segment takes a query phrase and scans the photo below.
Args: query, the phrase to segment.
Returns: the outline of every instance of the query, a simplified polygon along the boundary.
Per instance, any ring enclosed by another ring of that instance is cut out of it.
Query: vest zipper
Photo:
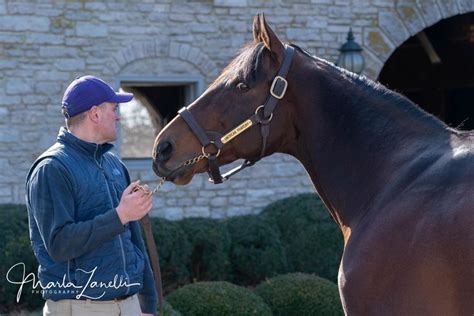
[[[129,277],[126,271],[126,266],[125,255],[121,235],[119,235],[119,239],[121,247],[122,257],[123,266],[126,279],[127,279],[127,285],[130,281]],[[127,286],[127,290],[125,295],[128,295],[129,293],[130,287]]]
[[[67,265],[67,272],[68,282],[72,283],[71,282],[70,271],[70,260],[68,260]]]
[[[94,160],[98,166],[101,171],[105,181],[110,204],[113,209],[113,201],[111,195],[110,189],[108,184],[107,177],[104,170],[102,166],[102,156],[101,158],[101,162],[99,163],[96,158],[97,151],[99,147],[100,146],[96,144],[96,149],[94,155]],[[123,242],[121,236],[121,234],[118,235],[121,251],[122,257],[123,271],[125,275],[127,283],[127,285],[130,281],[130,280],[129,276],[126,270],[126,263],[125,254],[123,246]],[[130,294],[129,293],[130,287],[127,287],[126,295]]]

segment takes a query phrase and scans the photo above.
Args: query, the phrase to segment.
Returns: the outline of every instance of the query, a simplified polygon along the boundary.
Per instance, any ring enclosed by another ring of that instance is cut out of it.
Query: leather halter
[[[293,59],[294,51],[293,47],[285,45],[285,54],[284,59],[277,75],[274,79],[270,89],[270,93],[265,103],[257,108],[251,117],[223,136],[220,133],[212,131],[205,131],[197,122],[189,110],[185,106],[177,112],[184,120],[200,142],[202,146],[202,153],[208,158],[208,173],[210,176],[210,181],[216,184],[221,183],[240,171],[254,164],[264,156],[267,143],[267,138],[269,134],[269,124],[272,119],[274,110],[279,100],[283,98],[288,87],[288,83],[285,79],[287,75]],[[239,166],[222,175],[218,167],[217,159],[224,144],[225,144],[255,124],[260,124],[261,128],[262,142],[262,150],[259,158],[250,160],[246,160]],[[205,152],[206,147],[213,145],[218,149],[216,153],[210,154]]]

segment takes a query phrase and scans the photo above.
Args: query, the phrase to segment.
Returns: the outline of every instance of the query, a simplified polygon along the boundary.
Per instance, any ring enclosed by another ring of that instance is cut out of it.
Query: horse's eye
[[[241,92],[245,92],[249,90],[249,89],[248,85],[242,82],[238,83],[236,86],[237,90],[239,90]]]

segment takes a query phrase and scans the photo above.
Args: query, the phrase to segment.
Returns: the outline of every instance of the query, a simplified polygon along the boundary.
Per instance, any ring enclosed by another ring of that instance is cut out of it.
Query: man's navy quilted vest
[[[108,300],[138,292],[143,284],[144,255],[131,241],[131,233],[127,223],[125,231],[99,246],[91,252],[65,262],[54,262],[47,252],[36,225],[34,219],[30,218],[30,228],[33,250],[40,264],[38,275],[43,286],[51,282],[59,282],[62,286],[55,286],[43,292],[43,298],[55,300],[73,298],[86,287],[80,298],[91,298],[103,300]],[[84,142],[68,132],[63,128],[59,133],[57,142],[38,158],[33,165],[29,173],[28,179],[39,162],[46,158],[56,159],[67,168],[74,191],[75,201],[75,209],[74,216],[76,222],[91,220],[98,215],[113,210],[118,206],[121,196],[129,181],[128,174],[125,168],[117,157],[109,151],[114,146],[110,144],[98,145]],[[78,288],[74,289],[65,289],[64,284],[68,282],[74,283]],[[139,286],[117,286],[124,283],[139,283]]]

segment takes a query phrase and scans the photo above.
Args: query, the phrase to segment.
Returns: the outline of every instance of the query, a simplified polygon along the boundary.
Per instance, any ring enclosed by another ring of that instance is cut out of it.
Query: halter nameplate
[[[221,140],[222,143],[225,144],[249,128],[253,125],[253,123],[251,119],[248,119],[245,121],[237,127],[222,137]]]

